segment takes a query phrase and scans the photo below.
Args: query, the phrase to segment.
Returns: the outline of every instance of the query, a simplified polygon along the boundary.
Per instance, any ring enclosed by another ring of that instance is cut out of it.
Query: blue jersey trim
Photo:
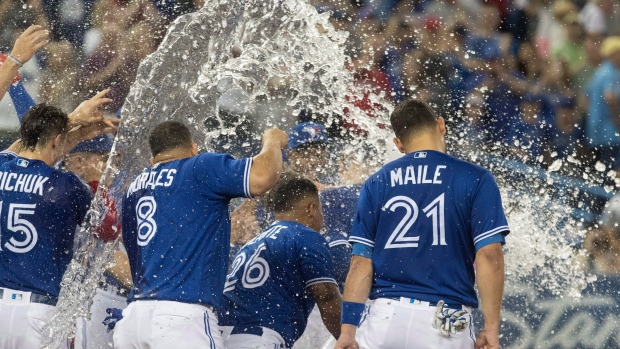
[[[496,234],[479,241],[476,245],[475,243],[475,248],[476,252],[481,249],[481,248],[494,243],[501,243],[503,246],[505,243],[505,239],[503,234]]]
[[[344,240],[338,240],[329,243],[329,247],[333,247],[341,245],[346,245],[351,246],[351,245],[348,241]]]
[[[15,153],[11,151],[5,150],[0,152],[0,155],[11,155],[17,157],[18,157],[18,154]]]
[[[506,232],[504,231],[509,231],[509,226],[505,225],[493,229],[483,233],[474,238],[474,241],[473,241],[475,245],[480,241],[489,237],[496,234]]]
[[[322,278],[318,278],[312,279],[306,282],[305,285],[306,288],[313,285],[321,283],[332,283],[336,284],[338,283],[334,280],[336,279],[325,277],[320,277]]]
[[[357,236],[352,236],[349,238],[349,242],[353,244],[354,243],[360,243],[366,245],[370,247],[374,247],[374,241]]]
[[[244,174],[244,192],[246,197],[248,198],[252,198],[250,188],[250,172],[252,164],[253,159],[251,158],[247,158],[246,163]]]
[[[374,250],[374,248],[364,244],[360,243],[353,243],[352,255],[355,255],[367,258],[372,259],[372,255]]]

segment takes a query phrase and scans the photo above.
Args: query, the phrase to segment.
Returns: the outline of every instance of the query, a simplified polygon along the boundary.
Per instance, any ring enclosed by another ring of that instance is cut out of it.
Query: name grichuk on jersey
[[[193,157],[159,164],[146,169],[135,178],[128,189],[122,208],[123,238],[129,259],[134,284],[128,300],[164,300],[205,304],[217,307],[220,303],[226,276],[230,239],[230,223],[228,207],[231,198],[245,196],[250,198],[249,179],[252,158],[236,160],[229,155],[210,153],[204,153]]]
[[[89,208],[93,195],[89,187],[80,180],[75,174],[59,170],[49,166],[42,161],[23,158],[14,153],[5,151],[0,153],[0,286],[16,290],[58,297],[62,277],[73,255],[72,250],[75,233]]]
[[[443,300],[448,304],[477,307],[478,303],[474,288],[475,277],[474,264],[476,251],[489,244],[497,242],[504,243],[504,237],[509,231],[498,187],[491,173],[483,168],[436,151],[422,151],[408,154],[386,165],[368,179],[361,190],[357,215],[349,241],[373,247],[372,263],[375,270],[370,299],[407,297],[432,302]]]
[[[315,304],[314,298],[307,288],[315,284],[324,283],[336,283],[332,273],[332,262],[327,242],[319,233],[299,223],[288,221],[277,221],[258,236],[250,241],[237,253],[226,281],[222,306],[219,316],[220,325],[249,327],[258,326],[269,328],[277,332],[285,339],[287,349],[292,347],[294,343],[304,332],[308,317]]]

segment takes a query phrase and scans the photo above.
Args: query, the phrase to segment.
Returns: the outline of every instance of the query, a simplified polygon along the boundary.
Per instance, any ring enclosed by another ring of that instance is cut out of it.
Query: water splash
[[[268,127],[291,128],[299,113],[310,110],[313,116],[330,125],[347,111],[347,117],[367,132],[364,137],[354,134],[348,135],[346,148],[354,153],[367,145],[380,151],[372,160],[378,164],[387,161],[386,146],[392,137],[391,133],[377,124],[388,124],[387,117],[392,108],[382,95],[374,93],[368,86],[356,83],[354,74],[345,68],[351,59],[343,53],[347,33],[334,31],[328,20],[328,14],[318,14],[313,7],[300,0],[288,0],[273,2],[234,0],[210,0],[201,11],[180,17],[173,23],[160,47],[141,64],[134,84],[122,110],[122,120],[99,192],[76,239],[76,253],[63,279],[57,313],[45,329],[45,348],[56,348],[63,339],[72,335],[75,319],[86,314],[83,306],[91,301],[103,272],[103,263],[109,262],[118,242],[107,245],[92,237],[94,229],[100,224],[106,212],[101,192],[106,189],[119,204],[130,180],[147,166],[150,155],[146,137],[156,125],[165,120],[180,120],[190,127],[197,143],[204,150],[218,150],[240,155],[249,155],[254,152],[262,130]],[[573,247],[566,243],[566,231],[579,235],[578,222],[569,218],[565,206],[543,191],[532,196],[528,180],[517,183],[510,180],[510,171],[497,164],[493,170],[502,186],[512,232],[508,239],[506,259],[508,282],[539,275],[536,283],[540,289],[552,290],[555,294],[578,294],[585,283],[585,277],[578,268]],[[377,108],[372,117],[350,102],[365,97]],[[464,154],[473,160],[480,160],[479,153]]]

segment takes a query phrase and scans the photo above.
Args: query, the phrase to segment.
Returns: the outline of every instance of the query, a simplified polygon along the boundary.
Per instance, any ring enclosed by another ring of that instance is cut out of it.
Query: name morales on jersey
[[[402,168],[397,168],[390,171],[391,181],[391,186],[413,184],[443,184],[439,177],[441,176],[441,170],[445,169],[446,165],[440,165],[436,166],[432,179],[427,177],[429,173],[428,169],[429,165],[418,165],[417,169],[412,164],[404,169]]]
[[[37,194],[43,197],[43,184],[49,180],[49,177],[44,177],[39,175],[25,174],[20,174],[9,172],[0,172],[0,190],[12,191]]]
[[[145,171],[132,182],[128,191],[127,196],[128,197],[133,193],[139,190],[147,188],[153,189],[159,186],[169,187],[172,183],[175,175],[177,171],[176,169],[163,169],[160,171]]]

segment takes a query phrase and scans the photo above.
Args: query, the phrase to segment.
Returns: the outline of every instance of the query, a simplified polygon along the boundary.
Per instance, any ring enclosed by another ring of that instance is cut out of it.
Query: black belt
[[[44,295],[33,293],[31,293],[30,298],[30,302],[33,303],[46,304],[44,305],[56,306],[56,305],[58,301],[58,297],[53,296],[49,295]],[[3,298],[4,294],[4,289],[0,287],[0,298]],[[15,291],[20,292],[27,293],[23,291],[18,291],[16,289]]]

